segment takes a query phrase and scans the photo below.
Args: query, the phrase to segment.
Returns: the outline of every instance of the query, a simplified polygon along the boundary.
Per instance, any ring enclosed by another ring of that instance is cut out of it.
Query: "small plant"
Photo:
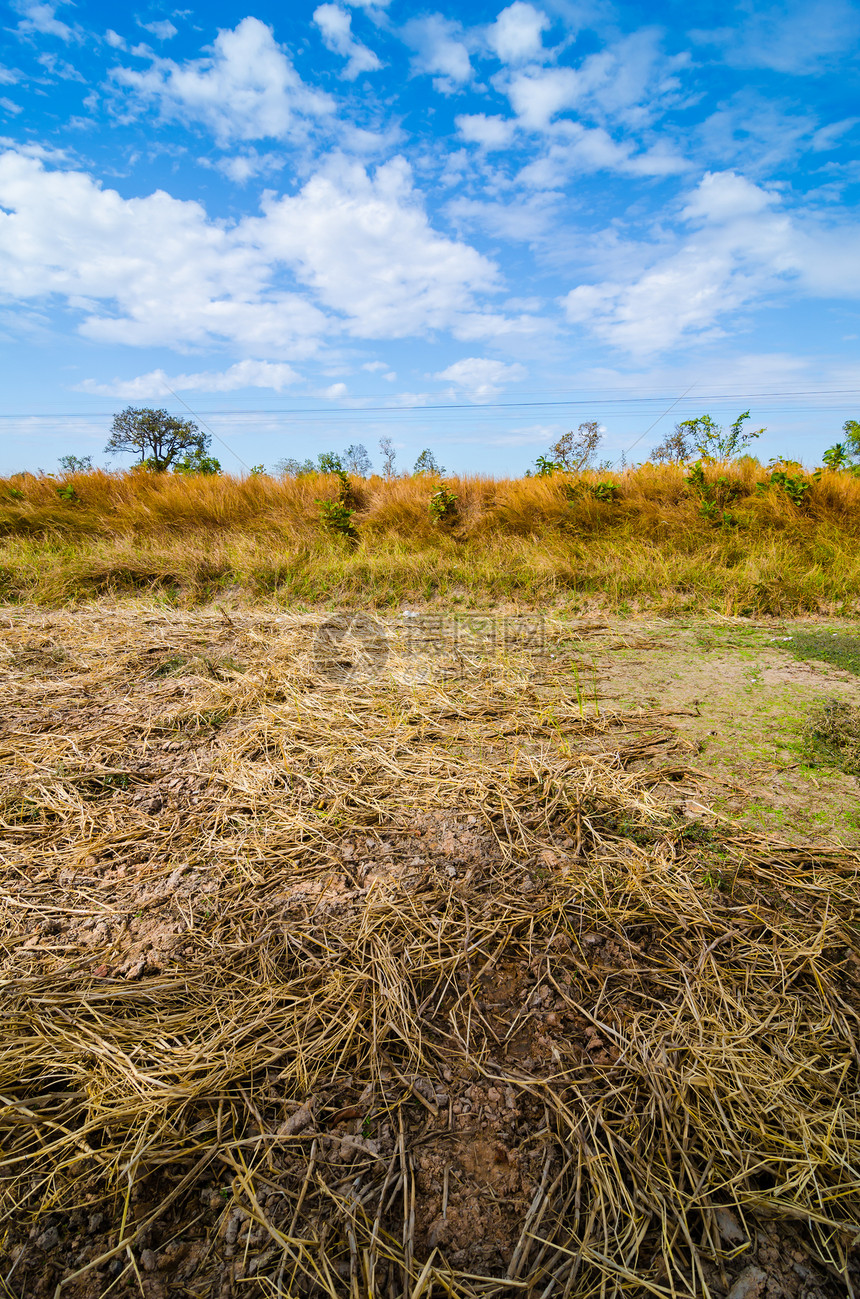
[[[339,482],[338,497],[334,500],[318,500],[321,521],[328,530],[344,536],[353,542],[357,541],[358,534],[352,522],[354,500],[348,477],[338,457],[331,454],[330,459],[339,466],[329,471],[337,475]],[[323,455],[318,458],[323,462]]]
[[[429,503],[429,513],[434,524],[440,524],[451,521],[456,517],[458,497],[443,483],[431,496]]]
[[[538,456],[536,463],[536,477],[543,477],[551,476],[555,473],[563,469],[562,464],[546,456]]]
[[[713,482],[709,482],[705,474],[705,460],[698,460],[690,467],[686,481],[700,497],[700,514],[712,523],[722,526],[736,526],[737,518],[724,507],[731,503],[740,493],[742,489],[739,484],[731,482],[726,476],[722,475]]]
[[[57,495],[65,502],[72,503],[79,499],[72,484],[65,484],[56,488]]]
[[[13,486],[8,489],[8,495],[11,500],[24,500],[24,492],[16,487]]]
[[[266,472],[264,464],[259,464],[251,467],[250,472],[251,476],[263,476]]]
[[[757,489],[764,492],[771,484],[782,488],[797,507],[803,506],[806,495],[811,490],[811,484],[804,474],[801,466],[795,462],[771,461],[768,467],[772,470],[768,482],[757,484]]]
[[[609,481],[601,480],[591,486],[590,490],[597,499],[604,502],[610,502],[616,500],[619,495],[619,490],[616,484]]]
[[[351,538],[357,538],[357,533],[352,523],[353,511],[348,508],[340,501],[319,501],[321,522],[330,530]]]

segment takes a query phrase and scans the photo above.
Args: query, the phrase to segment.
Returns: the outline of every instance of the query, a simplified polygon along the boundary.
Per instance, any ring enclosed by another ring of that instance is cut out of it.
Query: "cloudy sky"
[[[197,413],[221,440],[213,448],[229,470],[363,441],[374,456],[379,436],[392,437],[405,468],[429,444],[450,470],[519,473],[561,433],[589,418],[602,422],[605,459],[642,459],[678,419],[706,412],[729,422],[745,407],[769,430],[758,446],[763,459],[782,454],[814,464],[848,417],[860,417],[860,229],[857,225],[860,9],[846,0],[621,4],[598,0],[421,7],[403,0],[280,4],[216,0],[198,8],[14,0],[4,6],[0,55],[0,327],[3,389],[0,471],[54,467],[63,452],[101,456],[112,413],[131,403]]]

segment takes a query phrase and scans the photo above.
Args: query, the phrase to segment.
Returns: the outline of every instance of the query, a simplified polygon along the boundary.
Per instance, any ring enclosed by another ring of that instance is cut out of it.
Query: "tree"
[[[351,444],[344,452],[342,458],[346,471],[361,477],[368,477],[372,471],[372,465],[366,448],[361,444]]]
[[[379,440],[379,447],[383,457],[383,472],[386,479],[391,479],[396,476],[396,470],[395,466],[396,458],[396,453],[394,445],[391,439],[387,437],[384,437]]]
[[[92,456],[87,456],[79,457],[72,454],[59,457],[59,463],[63,473],[69,475],[79,473],[90,473],[93,469]]]
[[[420,454],[416,460],[413,472],[416,475],[425,475],[444,476],[446,469],[438,464],[432,452],[428,449],[424,449]]]
[[[317,464],[317,470],[321,473],[329,473],[342,474],[346,472],[344,464],[341,456],[332,452],[323,452],[318,455]]]
[[[684,430],[683,436],[688,437],[694,450],[703,459],[722,460],[735,458],[767,429],[762,428],[754,432],[744,430],[743,425],[750,417],[749,410],[740,415],[726,431],[707,415],[684,421],[677,426],[677,430]]]
[[[274,467],[277,472],[285,477],[296,477],[302,474],[310,474],[316,472],[316,466],[314,461],[310,459],[301,462],[293,458],[286,458],[277,461]]]
[[[682,424],[676,424],[674,431],[666,436],[663,442],[652,451],[650,459],[655,463],[670,463],[681,464],[691,459],[693,455],[693,449],[688,432]]]
[[[139,456],[138,464],[156,472],[166,472],[176,460],[184,455],[201,459],[206,456],[210,439],[193,422],[172,416],[164,409],[140,408],[129,407],[114,417],[110,438],[105,449],[109,456],[131,451]]]
[[[602,438],[599,421],[594,420],[581,423],[576,431],[570,431],[561,437],[551,449],[550,458],[563,470],[569,472],[578,472],[588,467]]]

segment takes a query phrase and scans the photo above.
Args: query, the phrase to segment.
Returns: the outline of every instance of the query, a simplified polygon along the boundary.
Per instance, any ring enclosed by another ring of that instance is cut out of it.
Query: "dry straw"
[[[715,820],[692,824],[677,816],[678,788],[692,788],[681,744],[665,717],[607,713],[571,633],[555,628],[545,654],[509,645],[489,655],[481,627],[452,646],[407,645],[391,626],[370,636],[366,623],[232,611],[179,615],[141,604],[7,618],[2,755],[3,1036],[0,1045],[0,1273],[7,1296],[186,1295],[472,1296],[721,1295],[755,1252],[758,1233],[777,1231],[837,1293],[850,1290],[860,1204],[857,1080],[858,854],[755,839]]]

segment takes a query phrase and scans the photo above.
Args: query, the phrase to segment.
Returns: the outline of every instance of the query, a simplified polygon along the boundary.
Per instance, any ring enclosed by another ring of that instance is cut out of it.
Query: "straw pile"
[[[556,630],[541,654],[528,645],[488,656],[473,635],[440,654],[356,620],[213,611],[182,614],[139,604],[72,613],[8,614],[4,638],[3,784],[0,788],[3,1033],[0,1045],[0,1280],[7,1296],[379,1296],[722,1296],[854,1294],[860,1209],[858,853],[802,849],[737,833],[714,817],[689,820],[680,809],[696,788],[680,741],[667,717],[607,713],[568,633]]]

